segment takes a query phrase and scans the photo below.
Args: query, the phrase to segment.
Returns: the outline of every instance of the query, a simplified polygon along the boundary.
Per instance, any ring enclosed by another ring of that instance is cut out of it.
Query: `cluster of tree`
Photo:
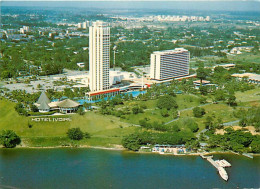
[[[159,133],[144,131],[145,132],[141,132],[132,134],[125,136],[122,140],[122,145],[126,148],[133,151],[138,151],[141,145],[152,144],[162,144],[177,145],[184,144],[193,140],[196,138],[192,132],[184,131],[176,132],[167,132]]]
[[[213,83],[218,85],[218,90],[216,86],[205,86],[201,85],[199,89],[199,90],[202,95],[206,95],[210,93],[212,93],[214,98],[212,99],[215,101],[226,101],[227,103],[228,104],[232,106],[236,105],[236,99],[234,95],[234,92],[238,91],[242,91],[243,92],[254,88],[254,85],[249,83],[248,82],[246,78],[242,79],[241,81],[231,76],[232,72],[232,69],[228,70],[223,68],[219,66],[215,67],[213,73],[210,69],[204,68],[204,64],[200,63],[199,68],[195,71],[197,72],[197,76],[201,81],[206,79],[212,82]]]
[[[216,118],[213,114],[213,116],[207,115],[209,116],[206,116],[204,123],[206,129],[208,129],[213,132],[216,130],[214,129],[222,129],[224,125],[223,126],[223,121],[221,117]]]
[[[115,108],[116,105],[123,105],[124,103],[124,101],[131,101],[134,99],[132,95],[126,94],[122,95],[118,95],[112,98],[110,98],[106,100],[105,99],[101,100],[98,104],[99,104],[101,108],[100,111],[101,114],[110,115],[114,115],[118,117],[125,118],[125,114],[126,115],[133,113],[134,114],[143,113],[144,111],[147,107],[144,103],[134,104],[134,105],[130,107],[126,106],[125,107]],[[140,99],[141,98],[136,98],[136,100]]]
[[[51,43],[47,37],[41,37],[40,41],[37,39],[34,41],[29,41],[26,43],[21,43],[18,45],[8,42],[5,43],[1,42],[1,53],[0,51],[2,57],[0,67],[0,78],[7,78],[16,77],[22,75],[46,75],[57,74],[62,73],[64,68],[73,69],[80,69],[76,63],[81,62],[85,62],[86,69],[88,69],[88,52],[83,50],[82,47],[88,46],[88,39],[84,40],[77,38],[65,39],[61,41],[55,41]],[[78,53],[73,53],[76,51]]]
[[[165,125],[164,123],[160,123],[156,121],[152,122],[151,121],[150,123],[148,118],[145,118],[141,120],[140,119],[139,123],[141,127],[148,129],[152,129],[157,131],[161,131],[176,132],[180,131],[180,128],[176,125]]]
[[[260,136],[255,136],[253,135],[249,132],[245,132],[241,130],[236,130],[236,131],[231,128],[226,128],[225,130],[225,134],[223,135],[218,134],[216,135],[214,134],[210,135],[210,137],[208,141],[208,147],[211,148],[221,147],[222,150],[230,150],[241,153],[246,152],[250,152],[259,153],[260,151],[260,147],[259,149],[260,143]]]
[[[6,97],[7,97],[11,99],[16,100],[18,102],[22,102],[28,104],[29,104],[36,101],[39,97],[41,92],[32,93],[28,93],[24,90],[14,90],[9,93],[6,93]]]
[[[87,132],[80,131],[82,130],[79,128],[72,128],[67,131],[67,136],[72,140],[82,140],[84,138],[90,138],[90,134]]]
[[[0,144],[4,146],[6,148],[13,148],[17,146],[15,145],[19,145],[21,143],[21,139],[20,138],[14,131],[10,130],[2,130],[0,134]]]
[[[28,112],[25,108],[23,104],[19,102],[20,103],[18,103],[15,105],[15,109],[19,115],[29,116],[27,115],[29,115]]]
[[[194,108],[193,109],[193,113],[194,117],[201,118],[205,113],[206,115],[205,109],[201,107],[196,107]]]
[[[196,133],[199,129],[198,125],[195,120],[189,117],[187,117],[180,119],[177,123],[177,124],[182,125],[183,128],[187,128],[190,129],[191,132]]]
[[[257,132],[258,131],[259,133],[260,129],[260,107],[252,107],[247,110],[245,109],[240,109],[235,112],[234,111],[234,115],[238,118],[240,118],[239,125],[243,127],[246,126],[254,126]]]
[[[71,89],[73,88],[65,88],[63,92],[63,96],[65,96],[69,98],[81,97],[81,98],[85,96],[87,92],[89,92],[90,91],[88,87],[84,87],[78,88],[74,87],[76,88]],[[52,92],[50,91],[46,91],[49,93],[53,93],[57,92],[52,90]]]
[[[178,107],[177,103],[173,96],[166,94],[168,95],[161,96],[158,98],[157,105],[158,108],[163,109],[169,110],[173,109],[177,109]]]

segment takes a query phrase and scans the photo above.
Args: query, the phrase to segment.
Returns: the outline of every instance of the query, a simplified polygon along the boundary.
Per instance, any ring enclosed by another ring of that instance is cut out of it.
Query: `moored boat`
[[[222,179],[226,181],[228,180],[228,175],[226,171],[223,167],[219,167],[218,170],[219,173]]]

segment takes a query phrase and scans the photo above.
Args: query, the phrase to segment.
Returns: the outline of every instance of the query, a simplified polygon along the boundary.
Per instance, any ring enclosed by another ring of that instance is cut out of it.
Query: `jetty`
[[[225,169],[223,168],[226,167],[231,167],[231,164],[225,160],[224,159],[222,160],[213,160],[213,156],[205,156],[202,154],[199,155],[204,159],[205,159],[209,162],[217,169],[219,174],[223,180],[227,181],[228,179],[228,175]]]
[[[253,156],[252,155],[247,153],[243,153],[242,155],[244,155],[246,157],[253,159]]]

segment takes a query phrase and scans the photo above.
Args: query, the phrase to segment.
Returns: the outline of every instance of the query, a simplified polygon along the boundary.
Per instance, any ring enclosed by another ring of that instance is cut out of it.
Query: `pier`
[[[253,159],[253,155],[247,153],[243,153],[242,155],[249,158]]]
[[[204,159],[205,159],[209,162],[217,169],[219,174],[223,180],[227,181],[228,179],[228,175],[225,169],[223,168],[226,167],[230,167],[231,165],[230,163],[225,160],[218,160],[214,161],[213,158],[213,156],[204,156],[203,154],[199,155]]]

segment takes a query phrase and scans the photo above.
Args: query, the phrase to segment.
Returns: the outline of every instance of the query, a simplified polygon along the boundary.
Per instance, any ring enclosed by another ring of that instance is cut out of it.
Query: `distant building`
[[[174,50],[156,51],[151,54],[150,65],[150,78],[156,80],[166,80],[181,77],[190,75],[189,74],[189,66],[190,54],[188,50],[181,48],[175,48]]]
[[[27,32],[29,32],[29,26],[23,26],[23,29]]]
[[[20,33],[22,34],[26,33],[25,32],[23,28],[20,28]]]
[[[81,68],[84,68],[85,67],[85,63],[83,62],[79,62],[81,63],[77,63],[77,66]]]
[[[82,27],[82,23],[78,23],[77,26],[80,30]]]
[[[29,31],[29,26],[22,26],[24,27],[20,28],[20,33],[23,34],[30,32]]]
[[[109,85],[109,72],[110,50],[110,29],[107,23],[101,21],[97,21],[93,23],[93,24],[89,29],[89,62],[90,84],[90,88],[91,92],[98,91],[108,90],[110,86]]]
[[[231,63],[227,64],[220,64],[213,67],[214,68],[218,67],[222,67],[226,69],[235,68],[235,64],[234,63]]]
[[[87,29],[88,26],[89,28],[89,21],[86,21],[82,23],[82,27],[83,29]]]
[[[232,74],[232,76],[238,78],[240,80],[242,80],[244,78],[250,83],[256,84],[260,84],[260,76],[259,74],[249,73],[244,73],[242,74]]]
[[[213,84],[209,81],[205,80],[199,81],[201,80],[195,80],[197,81],[193,81],[194,87],[195,89],[199,89],[201,85],[202,86],[207,86],[209,89],[209,87],[213,87],[217,89],[218,87],[218,85],[214,84]]]

